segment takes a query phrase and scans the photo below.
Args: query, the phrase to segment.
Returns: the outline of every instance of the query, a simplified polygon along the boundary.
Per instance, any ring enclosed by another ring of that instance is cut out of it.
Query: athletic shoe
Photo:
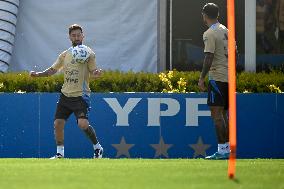
[[[228,159],[230,155],[230,153],[221,154],[217,152],[213,154],[213,155],[205,157],[205,159],[212,160],[219,160]]]
[[[58,153],[56,155],[50,158],[51,159],[59,159],[64,158],[62,154]]]
[[[102,147],[100,148],[95,149],[94,156],[95,159],[100,158],[102,158],[103,152],[103,148]]]

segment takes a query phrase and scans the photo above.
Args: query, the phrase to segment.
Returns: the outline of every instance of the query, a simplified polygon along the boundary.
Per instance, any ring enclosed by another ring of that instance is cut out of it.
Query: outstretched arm
[[[213,61],[214,55],[213,53],[207,53],[209,52],[205,53],[205,56],[202,70],[199,80],[198,85],[201,91],[205,91],[204,81],[206,76],[208,73],[211,67]]]
[[[30,74],[31,77],[45,77],[53,75],[57,72],[57,70],[51,67],[42,72],[31,71]]]

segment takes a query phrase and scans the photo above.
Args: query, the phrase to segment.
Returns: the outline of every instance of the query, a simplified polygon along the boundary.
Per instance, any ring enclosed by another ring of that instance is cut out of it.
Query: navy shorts
[[[228,84],[227,82],[223,82],[211,80],[209,81],[208,90],[208,97],[207,102],[208,106],[220,106],[224,107],[225,110],[228,110]]]
[[[75,97],[67,97],[63,94],[61,93],[59,100],[57,103],[57,106],[55,115],[55,119],[62,119],[67,120],[73,112],[77,120],[80,118],[84,119],[88,119],[89,109],[90,111],[90,103],[89,96],[86,95],[82,97],[83,96]]]

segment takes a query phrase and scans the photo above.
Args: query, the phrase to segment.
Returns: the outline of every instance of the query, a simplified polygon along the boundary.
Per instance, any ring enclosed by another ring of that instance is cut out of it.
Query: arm
[[[102,70],[97,68],[96,63],[96,59],[95,54],[92,50],[91,53],[91,54],[88,61],[88,68],[90,71],[91,77],[96,78],[100,77],[103,71]]]
[[[39,72],[31,71],[30,74],[31,77],[45,77],[53,75],[57,72],[57,70],[51,67],[45,70],[46,71]]]
[[[66,51],[62,52],[64,53],[61,53],[53,65],[44,71],[40,72],[31,71],[30,74],[31,77],[45,77],[53,75],[59,70],[63,67],[63,63],[66,53]]]
[[[214,55],[213,53],[205,53],[205,57],[204,59],[202,71],[200,77],[201,79],[205,79],[205,78],[211,67],[213,61]]]
[[[213,53],[206,52],[205,55],[202,71],[200,76],[198,84],[199,88],[203,91],[205,90],[204,82],[205,78],[209,71],[211,67],[213,61],[214,55]]]
[[[203,37],[204,45],[204,49],[205,57],[204,59],[202,71],[199,80],[198,85],[201,91],[205,91],[205,87],[204,82],[205,78],[209,71],[212,65],[214,56],[215,48],[215,35],[209,30],[208,30],[204,33]]]

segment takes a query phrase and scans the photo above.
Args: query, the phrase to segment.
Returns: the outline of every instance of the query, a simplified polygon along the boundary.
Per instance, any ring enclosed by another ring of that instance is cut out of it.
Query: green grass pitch
[[[111,188],[118,189],[145,189],[149,188],[166,189],[223,189],[221,188],[232,189],[237,188],[248,189],[252,188],[259,189],[284,189],[284,160],[257,159],[249,160],[237,160],[236,176],[236,180],[229,180],[227,176],[227,161],[212,161],[200,159],[95,159],[60,159],[56,160],[42,159],[0,159],[0,188],[7,189],[12,189],[16,188],[23,189],[84,189],[84,188],[97,189]]]

